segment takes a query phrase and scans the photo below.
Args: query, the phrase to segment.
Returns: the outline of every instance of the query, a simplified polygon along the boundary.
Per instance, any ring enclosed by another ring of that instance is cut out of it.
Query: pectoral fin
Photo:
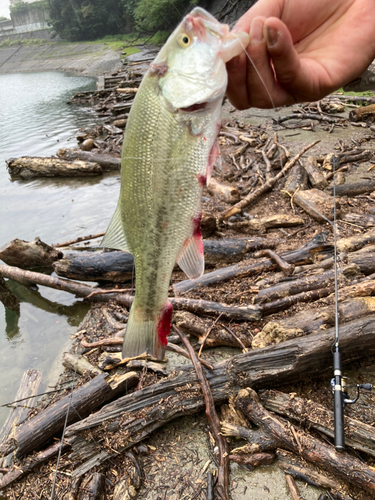
[[[123,227],[120,210],[120,206],[118,204],[117,207],[104,237],[101,243],[101,246],[112,249],[122,250],[123,251],[130,252],[129,246],[128,246],[124,232]]]
[[[193,235],[185,241],[183,250],[177,262],[180,267],[190,279],[197,279],[204,273],[204,246],[200,226],[201,216],[196,219],[193,219],[194,227]]]

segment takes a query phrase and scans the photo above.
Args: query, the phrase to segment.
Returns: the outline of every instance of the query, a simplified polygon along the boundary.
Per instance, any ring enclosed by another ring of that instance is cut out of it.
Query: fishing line
[[[258,76],[260,80],[266,91],[272,105],[272,109],[275,109],[275,105],[271,95],[267,87],[263,78],[260,73],[256,67],[256,66],[247,52],[246,49],[241,40],[240,37],[236,36],[236,33],[231,33],[235,36],[242,47],[246,56],[250,62]]]
[[[62,451],[68,419],[72,400],[74,388],[74,384],[77,372],[77,366],[75,363],[75,368],[73,378],[72,388],[69,399],[68,406],[65,419],[62,435],[58,453],[57,461],[51,490],[50,500],[54,500],[55,487],[57,478],[58,469]]]
[[[338,292],[337,253],[337,217],[336,194],[336,182],[335,178],[336,170],[336,165],[338,166],[340,161],[340,157],[338,155],[334,155],[332,160],[333,176],[333,194],[334,206],[333,223],[334,245],[334,283],[335,305],[335,341],[331,348],[332,354],[334,346],[338,351],[339,343],[339,330],[338,325],[339,321],[338,306]]]

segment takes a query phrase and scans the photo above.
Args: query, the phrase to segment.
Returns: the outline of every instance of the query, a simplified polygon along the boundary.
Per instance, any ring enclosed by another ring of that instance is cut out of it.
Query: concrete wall
[[[11,20],[8,20],[4,21],[0,21],[0,35],[5,34],[12,32],[13,28],[13,24]]]
[[[34,38],[50,40],[51,38],[49,33],[48,18],[48,12],[41,8],[34,8],[31,6],[26,10],[21,12],[11,13],[11,21],[6,21],[0,22],[0,41],[3,39],[7,39],[11,40],[29,38]],[[24,3],[32,3],[34,2],[24,0]],[[12,6],[17,0],[10,1]]]
[[[24,31],[24,26],[29,26],[31,31],[35,29],[47,28],[47,12],[43,9],[39,8],[35,9],[34,8],[29,10],[15,13],[11,13],[11,17],[15,29],[22,30]]]

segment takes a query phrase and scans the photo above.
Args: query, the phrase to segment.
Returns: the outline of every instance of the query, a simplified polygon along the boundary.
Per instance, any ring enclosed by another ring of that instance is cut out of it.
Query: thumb
[[[291,35],[285,24],[277,18],[270,18],[266,19],[264,26],[264,34],[266,41],[268,53],[271,56],[274,69],[279,84],[287,90],[292,91],[297,83],[301,85],[302,68],[299,56],[295,49]]]

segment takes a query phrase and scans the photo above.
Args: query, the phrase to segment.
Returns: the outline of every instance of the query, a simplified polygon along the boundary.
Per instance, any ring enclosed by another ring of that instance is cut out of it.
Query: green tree
[[[171,30],[176,26],[183,16],[188,8],[191,4],[190,0],[140,0],[137,5],[134,12],[134,18],[141,31],[152,32],[159,30]]]
[[[207,7],[211,0],[205,0],[201,1],[195,0],[121,0],[123,5],[125,16],[128,22],[133,22],[137,30],[146,33],[153,33],[159,30],[171,31],[180,21],[184,15],[198,3],[203,7]]]
[[[124,24],[124,10],[121,0],[48,0],[50,21],[54,34],[59,36],[63,39],[73,41],[93,40],[108,35],[117,34],[122,32]]]

